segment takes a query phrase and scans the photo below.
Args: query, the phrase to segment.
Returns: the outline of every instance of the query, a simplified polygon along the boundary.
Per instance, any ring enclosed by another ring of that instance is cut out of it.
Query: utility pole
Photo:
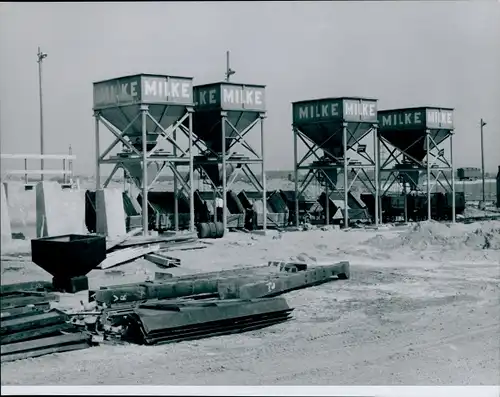
[[[228,83],[230,80],[230,76],[236,73],[235,71],[230,68],[230,53],[228,50],[226,53],[226,69],[225,78]]]
[[[40,152],[43,157],[44,153],[44,139],[43,118],[43,112],[42,89],[42,62],[47,56],[47,54],[41,51],[40,47],[38,47],[37,59],[39,72],[39,95],[40,117]],[[41,178],[42,182],[44,179],[44,173],[43,175],[44,167],[44,160],[42,156],[41,161],[41,172],[42,170]]]
[[[481,118],[480,122],[481,142],[481,152],[482,172],[482,197],[483,207],[485,204],[485,175],[484,154],[484,145],[483,128],[487,123]]]

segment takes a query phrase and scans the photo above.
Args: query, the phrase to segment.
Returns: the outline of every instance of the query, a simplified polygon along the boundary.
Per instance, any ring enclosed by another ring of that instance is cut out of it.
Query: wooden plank
[[[142,232],[142,227],[138,227],[131,230],[123,236],[117,239],[107,242],[106,246],[106,250],[109,251],[115,247],[121,244],[132,237],[133,237]]]
[[[0,317],[3,320],[24,317],[36,314],[41,314],[46,311],[50,309],[50,303],[46,302],[38,305],[32,305],[24,306],[16,308],[11,308],[1,312]]]
[[[31,350],[35,350],[58,346],[62,345],[75,343],[82,342],[90,338],[84,333],[78,332],[79,333],[64,334],[56,336],[42,338],[26,341],[15,343],[8,344],[0,346],[0,352],[1,356],[15,353],[26,352]]]
[[[128,247],[138,245],[143,245],[157,243],[178,243],[190,240],[197,240],[197,235],[194,233],[185,233],[177,235],[171,236],[172,235],[160,236],[142,236],[132,237],[128,239],[119,245],[121,247]]]
[[[88,342],[79,343],[59,346],[25,352],[17,353],[1,356],[1,362],[9,362],[27,358],[32,358],[50,354],[86,349],[90,346]]]
[[[47,281],[33,281],[29,282],[20,283],[1,285],[0,288],[0,294],[2,295],[20,290],[25,291],[52,290],[52,283]]]
[[[0,338],[0,342],[2,345],[7,344],[14,343],[49,335],[61,331],[69,330],[75,328],[73,324],[67,323],[61,323],[48,326],[41,328],[34,329],[1,336]]]
[[[13,308],[25,306],[33,304],[35,305],[53,301],[59,301],[59,296],[52,294],[47,294],[43,296],[34,296],[2,297],[0,300],[0,306],[2,311],[4,311]]]
[[[154,254],[149,254],[145,255],[145,259],[159,266],[164,268],[177,267],[181,265],[181,260],[177,258],[172,257],[160,254],[161,253],[152,253]]]
[[[132,261],[141,257],[147,254],[160,250],[160,245],[158,244],[145,247],[131,248],[121,249],[117,251],[107,254],[106,259],[97,267],[104,270],[113,267]]]
[[[39,314],[35,314],[31,316],[9,319],[2,320],[0,328],[0,334],[3,335],[41,327],[55,324],[65,322],[67,318],[62,314],[55,311]]]
[[[197,250],[204,249],[208,247],[200,242],[196,242],[198,243],[191,244],[187,244],[179,245],[168,247],[167,248],[163,247],[162,250],[171,251],[180,251]]]

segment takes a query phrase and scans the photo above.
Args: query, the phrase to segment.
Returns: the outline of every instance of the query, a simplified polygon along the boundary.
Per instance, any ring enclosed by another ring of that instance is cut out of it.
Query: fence
[[[38,175],[42,176],[47,175],[57,175],[62,176],[62,181],[63,185],[73,185],[73,166],[72,162],[76,159],[76,156],[70,154],[68,155],[54,155],[50,154],[46,155],[32,154],[0,154],[0,160],[24,160],[24,169],[6,169],[2,166],[2,179],[9,179],[13,176],[20,175],[24,175],[24,180],[26,187],[30,186],[30,175]],[[28,160],[42,160],[46,161],[50,160],[55,161],[62,161],[62,168],[56,168],[52,167],[44,170],[38,169],[30,169],[28,166]]]

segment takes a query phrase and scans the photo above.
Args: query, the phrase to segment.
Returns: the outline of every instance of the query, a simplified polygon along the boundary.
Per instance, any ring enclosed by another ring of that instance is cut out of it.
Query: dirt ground
[[[254,332],[160,346],[104,346],[1,364],[1,385],[116,385],[121,384],[176,385],[494,385],[499,383],[500,362],[500,222],[447,226],[431,222],[407,227],[384,227],[378,230],[316,230],[305,232],[290,232],[265,236],[232,233],[202,251],[175,252],[183,264],[175,273],[182,274],[261,264],[269,260],[292,258],[306,260],[310,265],[348,259],[351,264],[351,279],[284,294],[290,306],[295,308],[291,321]],[[106,271],[94,270],[89,276],[91,287],[144,280],[154,274],[155,266],[142,260]],[[2,262],[2,283],[51,278],[31,262]],[[86,298],[86,291],[71,297],[73,303]],[[70,305],[69,300],[61,296],[61,305]]]

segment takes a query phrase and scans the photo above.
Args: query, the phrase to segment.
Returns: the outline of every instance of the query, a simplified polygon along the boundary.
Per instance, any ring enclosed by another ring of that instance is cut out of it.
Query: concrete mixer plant
[[[292,103],[294,152],[294,190],[267,191],[264,141],[266,110],[266,89],[264,85],[242,84],[227,81],[195,86],[191,77],[141,74],[94,83],[94,106],[96,145],[96,190],[106,187],[120,168],[135,187],[135,194],[123,194],[128,228],[144,226],[143,230],[190,229],[201,223],[220,222],[218,229],[258,227],[282,227],[303,222],[350,225],[348,223],[434,219],[453,219],[465,209],[465,196],[454,191],[452,140],[453,134],[453,109],[441,107],[421,107],[378,111],[376,99],[357,97],[333,97]],[[96,194],[89,191],[87,207],[89,231],[96,229]],[[101,125],[111,132],[114,141],[105,150],[101,151]],[[173,178],[173,191],[166,191],[164,184],[158,184],[158,178],[168,170]],[[114,168],[102,186],[100,176],[102,164],[112,164]],[[236,180],[244,177],[246,184],[236,192]],[[309,187],[316,184],[321,192],[314,195]],[[447,154],[442,145],[447,141],[451,143]],[[388,154],[387,158],[380,158],[383,148]],[[250,142],[259,141],[255,149]],[[420,183],[425,174],[425,187]]]
[[[199,222],[220,222],[223,229],[245,227],[245,218],[248,212],[256,213],[255,226],[265,229],[269,223],[277,227],[288,224],[288,208],[284,205],[272,205],[282,199],[280,194],[266,191],[264,151],[264,122],[266,115],[265,86],[232,83],[228,81],[192,87],[192,78],[162,75],[139,74],[94,83],[94,105],[96,148],[96,190],[107,187],[120,168],[139,193],[123,199],[129,227],[145,225],[144,234],[148,228],[160,230],[188,228],[192,231]],[[96,229],[96,193],[87,191],[87,225],[90,231]],[[150,191],[159,186],[158,178],[168,170],[173,175],[173,191]],[[101,124],[113,135],[113,143],[102,152],[101,148]],[[239,192],[232,191],[234,182],[243,175],[252,187]],[[113,164],[114,168],[102,185],[100,176],[102,164]],[[257,129],[260,144],[258,148],[252,147],[247,138]],[[195,189],[195,177],[201,187]]]
[[[300,210],[299,198],[305,194],[309,185],[314,181],[318,183],[325,189],[317,200],[323,208],[324,223],[328,225],[331,221],[341,221],[346,228],[349,224],[349,220],[367,220],[369,216],[363,203],[355,209],[348,204],[359,200],[353,200],[351,191],[354,183],[357,181],[378,198],[378,176],[377,157],[374,152],[376,148],[377,112],[377,100],[357,97],[343,97],[293,102],[293,118],[295,201],[295,214],[294,219],[297,226],[308,213]],[[374,220],[378,225],[378,211],[376,207]],[[375,178],[374,184],[367,172],[371,171]],[[371,148],[365,143],[371,137]],[[300,171],[306,174],[304,178],[299,177]],[[342,179],[338,181],[338,175],[343,175]],[[343,200],[337,200],[340,194]],[[306,153],[302,155],[300,148]]]
[[[453,163],[453,109],[440,107],[418,107],[410,108],[383,110],[378,112],[379,125],[378,136],[378,153],[385,149],[388,154],[387,158],[379,162],[379,173],[381,182],[380,191],[382,198],[379,202],[379,212],[385,221],[391,221],[403,217],[405,221],[411,220],[415,221],[429,219],[441,220],[448,219],[454,220],[457,213],[463,213],[465,206],[465,198],[463,192],[455,193]],[[362,198],[372,215],[376,212],[375,199],[371,194],[363,194]],[[448,156],[443,146],[449,141]],[[423,176],[425,180],[425,186],[420,182]]]

